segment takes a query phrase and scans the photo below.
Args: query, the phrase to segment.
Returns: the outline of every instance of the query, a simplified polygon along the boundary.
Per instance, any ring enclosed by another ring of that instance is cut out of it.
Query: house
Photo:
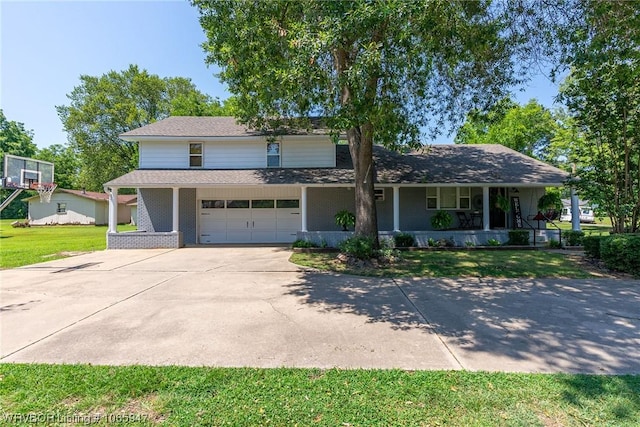
[[[335,223],[334,216],[341,209],[354,210],[354,173],[347,145],[333,143],[328,133],[316,119],[308,130],[287,130],[274,134],[248,129],[230,117],[171,117],[122,134],[121,139],[139,143],[139,168],[105,184],[105,190],[111,194],[111,222],[108,234],[108,248],[179,247],[185,244],[255,243],[289,243],[300,238],[333,244],[347,236]],[[500,145],[434,145],[404,155],[376,146],[374,152],[376,175],[375,187],[379,229],[382,235],[403,231],[413,233],[420,242],[430,237],[453,236],[455,241],[483,244],[490,238],[506,241],[508,228],[529,228],[526,219],[537,212],[536,205],[545,188],[563,186],[569,175],[558,169]],[[120,188],[136,188],[138,193],[138,232],[117,233],[115,227],[115,199]],[[432,229],[430,219],[439,210],[448,210],[454,217],[453,230],[437,231]],[[508,200],[513,208],[509,214],[495,207],[499,196]]]
[[[103,193],[57,188],[51,196],[51,203],[41,203],[38,195],[25,199],[28,203],[28,217],[31,225],[56,225],[67,224],[90,225],[104,225],[108,223],[109,215],[109,194]],[[117,223],[131,223],[131,208],[127,204],[136,200],[137,195],[119,195],[117,207]]]
[[[580,201],[579,206],[579,219],[581,223],[595,223],[595,212],[589,201]],[[572,216],[571,199],[563,199],[562,202],[563,206],[560,217],[560,221],[572,221]]]

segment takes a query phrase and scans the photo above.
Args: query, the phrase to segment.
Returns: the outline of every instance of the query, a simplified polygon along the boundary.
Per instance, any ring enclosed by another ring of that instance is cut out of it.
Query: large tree
[[[585,0],[586,10],[581,30],[574,35],[576,48],[566,61],[571,65],[570,73],[561,90],[561,98],[567,105],[577,127],[576,134],[580,135],[579,143],[574,144],[571,156],[577,164],[577,185],[583,197],[595,203],[610,216],[615,232],[637,232],[640,228],[640,1],[614,2],[595,0]]]
[[[138,161],[137,144],[120,139],[118,135],[129,130],[146,125],[171,115],[199,115],[224,114],[225,110],[218,101],[198,91],[194,84],[188,79],[180,77],[163,78],[140,69],[133,64],[127,69],[121,72],[111,71],[99,77],[84,75],[80,76],[81,83],[67,95],[71,104],[56,107],[60,118],[68,135],[70,146],[78,153],[80,165],[80,173],[76,184],[89,190],[100,191],[104,183],[136,168]]]
[[[540,104],[535,100],[530,100],[526,105],[520,105],[508,98],[506,98],[494,106],[487,112],[473,110],[467,117],[465,122],[458,131],[455,140],[456,144],[501,144],[527,155],[546,161],[553,161],[549,156],[551,143],[559,129],[559,125],[551,111]]]
[[[506,88],[518,82],[517,68],[529,65],[515,57],[519,53],[530,57],[541,34],[534,31],[543,18],[537,5],[521,1],[492,3],[483,1],[325,1],[305,0],[285,1],[193,0],[201,15],[200,21],[208,40],[203,46],[207,54],[206,62],[221,66],[220,77],[238,97],[238,116],[242,121],[258,128],[277,129],[283,119],[322,114],[335,135],[345,132],[354,166],[355,179],[356,235],[377,238],[377,221],[374,197],[375,167],[372,156],[374,142],[391,148],[418,147],[421,131],[441,129],[443,122],[455,122],[473,107],[486,108],[504,96]]]
[[[40,149],[36,153],[35,158],[47,161],[54,163],[54,180],[58,187],[69,189],[78,188],[77,180],[80,170],[80,166],[77,154],[73,148],[68,145],[54,144],[48,147]]]

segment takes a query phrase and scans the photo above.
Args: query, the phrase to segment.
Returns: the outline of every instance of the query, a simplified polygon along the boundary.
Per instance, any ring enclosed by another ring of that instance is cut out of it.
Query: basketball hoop
[[[40,203],[50,203],[52,194],[57,187],[57,184],[53,183],[34,183],[31,188],[38,192],[40,199]]]

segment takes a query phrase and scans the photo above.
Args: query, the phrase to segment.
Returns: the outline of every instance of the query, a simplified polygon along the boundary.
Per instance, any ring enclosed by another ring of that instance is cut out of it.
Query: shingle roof
[[[240,137],[265,135],[267,132],[249,129],[244,125],[237,123],[236,119],[232,117],[206,117],[184,116],[172,116],[142,127],[131,130],[120,135],[123,139],[135,139],[141,137],[180,137],[193,138],[216,137]],[[310,129],[302,130],[283,129],[282,132],[286,134],[327,134],[328,130],[323,126],[321,118],[310,118]]]
[[[76,190],[60,188],[56,188],[54,192],[61,193],[65,193],[92,200],[101,201],[108,201],[109,196],[107,193],[95,192],[80,190]],[[137,199],[137,195],[118,195],[118,204],[129,204]],[[24,199],[27,200],[36,199],[40,197],[37,195]]]
[[[378,146],[374,147],[374,159],[376,163],[377,183],[382,184],[517,184],[541,186],[546,185],[561,185],[570,176],[565,172],[500,145],[482,145],[433,145],[421,152],[414,152],[404,155]],[[186,187],[198,187],[232,185],[312,185],[316,184],[335,185],[354,184],[353,168],[347,145],[337,145],[336,150],[336,168],[288,168],[193,170],[139,169],[108,182],[105,186],[130,187],[159,187],[176,185]]]

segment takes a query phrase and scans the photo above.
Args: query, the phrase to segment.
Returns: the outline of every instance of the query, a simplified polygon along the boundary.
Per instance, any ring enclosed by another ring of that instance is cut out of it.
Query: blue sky
[[[40,148],[55,144],[64,144],[67,140],[54,106],[68,104],[66,94],[79,84],[79,75],[100,76],[112,70],[121,71],[134,64],[162,77],[189,77],[200,91],[223,100],[230,95],[214,75],[216,70],[205,65],[205,56],[200,46],[205,38],[199,23],[197,10],[186,1],[169,0],[163,1],[46,1],[0,0],[0,105],[7,119],[24,123],[25,127],[34,131],[34,141]],[[558,88],[543,76],[537,76],[524,92],[516,92],[516,99],[523,103],[534,97],[548,107],[552,106]],[[442,136],[442,143],[453,137]]]

